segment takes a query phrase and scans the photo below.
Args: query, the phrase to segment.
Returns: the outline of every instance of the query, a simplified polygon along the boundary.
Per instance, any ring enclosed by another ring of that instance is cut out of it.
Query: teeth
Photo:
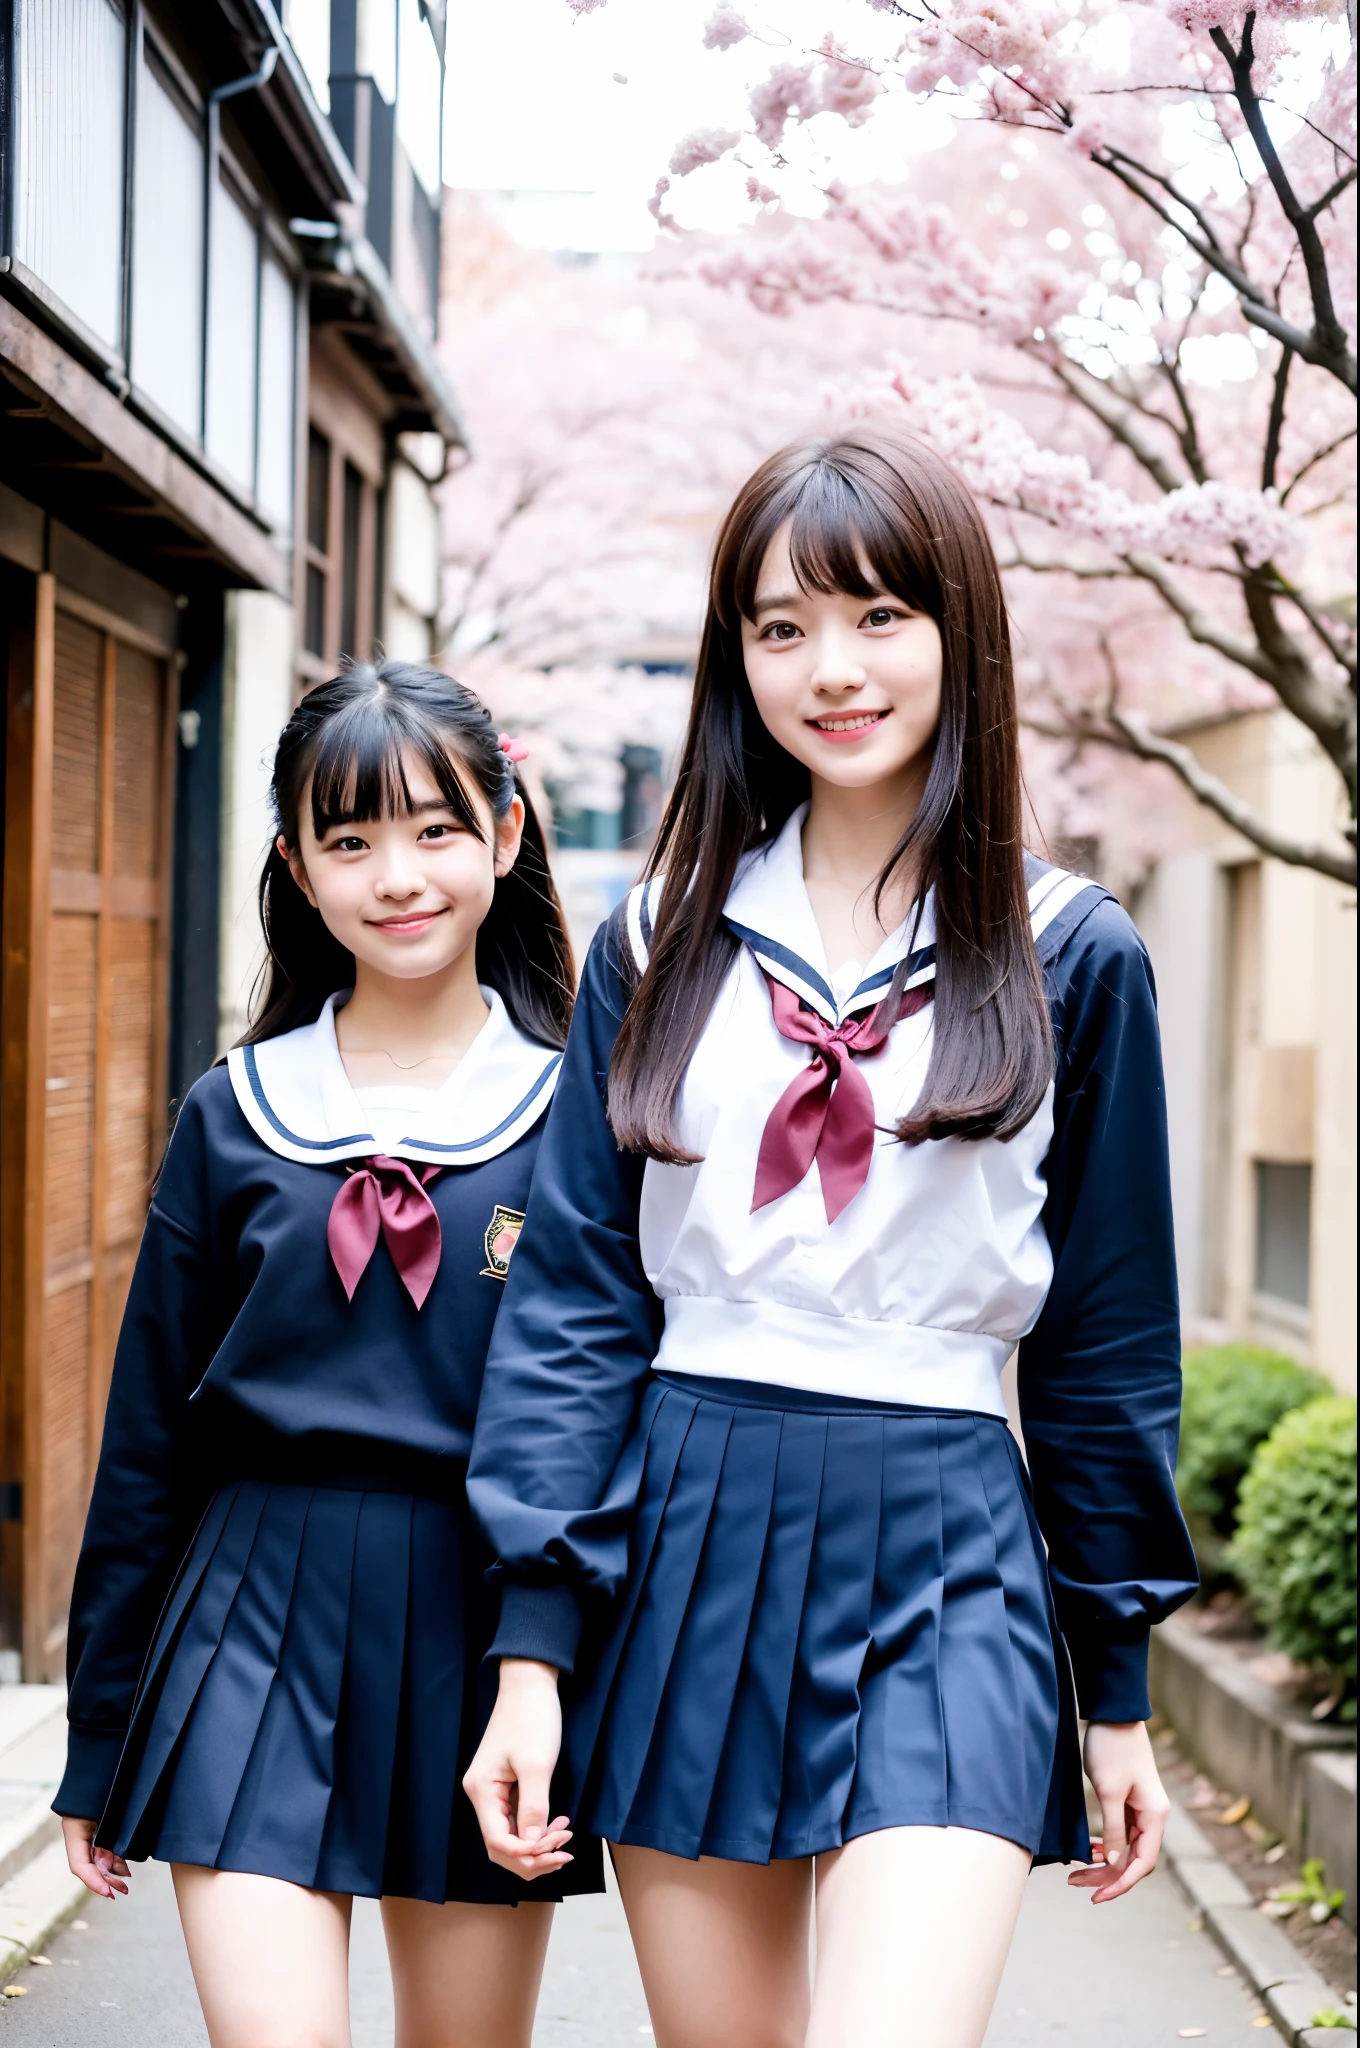
[[[827,718],[817,719],[815,722],[821,730],[832,732],[860,729],[878,723],[883,714],[874,713],[839,719]]]

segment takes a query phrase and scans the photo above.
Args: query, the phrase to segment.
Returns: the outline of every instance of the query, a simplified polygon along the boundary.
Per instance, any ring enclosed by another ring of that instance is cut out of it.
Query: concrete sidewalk
[[[1160,1872],[1120,1905],[1098,1909],[1066,1889],[1061,1870],[1044,1870],[1033,1877],[988,2041],[988,2048],[1158,2048],[1183,2038],[1226,2044],[1279,2039],[1259,2018],[1260,2006],[1193,1917],[1172,1879]],[[12,1981],[28,1995],[0,2001],[0,2043],[32,2043],[34,2048],[207,2048],[181,1940],[168,1873],[162,1865],[144,1865],[135,1872],[133,1896],[112,1906],[90,1899],[82,1921],[50,1944],[50,1965],[28,1966]],[[652,2035],[620,1905],[614,1894],[571,1902],[558,1911],[535,2036],[535,2048],[640,2048]],[[377,1908],[362,1900],[356,1907],[352,1970],[355,2048],[390,2048],[392,2027],[390,1991]]]

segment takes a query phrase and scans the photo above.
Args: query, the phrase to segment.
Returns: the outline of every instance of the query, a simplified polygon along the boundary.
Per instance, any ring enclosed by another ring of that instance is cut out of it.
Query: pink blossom
[[[862,125],[884,88],[876,72],[866,63],[851,58],[843,45],[828,33],[819,47],[823,60],[815,79],[817,111],[839,114],[851,128]]]
[[[805,120],[817,107],[817,98],[813,89],[814,65],[785,63],[773,67],[767,77],[751,89],[749,103],[755,135],[767,148],[776,149],[781,141],[786,126],[795,113]]]
[[[577,16],[585,16],[606,4],[606,0],[567,0],[567,4]]]
[[[1042,447],[1013,415],[991,404],[971,375],[933,380],[923,378],[900,356],[846,395],[852,413],[892,412],[948,460],[979,499],[1013,508],[1104,545],[1120,555],[1142,552],[1184,562],[1210,563],[1237,547],[1251,566],[1291,553],[1301,537],[1297,522],[1280,508],[1273,495],[1216,482],[1188,483],[1156,499],[1140,499],[1092,474],[1087,457]]]
[[[780,194],[772,187],[752,175],[746,179],[746,195],[752,203],[761,205],[775,203],[779,200]]]
[[[705,26],[702,39],[705,48],[725,51],[747,38],[751,32],[748,24],[729,0],[721,0]]]
[[[738,131],[714,128],[691,131],[678,144],[669,161],[668,170],[675,177],[684,178],[700,167],[719,160],[740,144],[741,137]]]

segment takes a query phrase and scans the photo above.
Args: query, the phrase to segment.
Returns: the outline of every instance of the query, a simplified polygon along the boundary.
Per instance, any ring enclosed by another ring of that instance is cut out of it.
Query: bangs
[[[402,755],[412,754],[424,767],[459,824],[480,839],[486,837],[471,795],[455,764],[446,735],[416,707],[396,701],[390,694],[375,694],[348,707],[327,722],[318,735],[311,771],[310,809],[316,838],[337,826],[412,815],[414,805]]]
[[[902,504],[900,479],[895,494],[886,474],[881,485],[869,475],[849,476],[829,455],[819,454],[774,489],[749,519],[732,566],[730,596],[738,614],[752,622],[760,570],[775,535],[790,521],[789,548],[794,575],[802,593],[846,594],[863,600],[881,594],[894,595],[913,609],[939,616],[939,597],[930,553],[913,507]]]

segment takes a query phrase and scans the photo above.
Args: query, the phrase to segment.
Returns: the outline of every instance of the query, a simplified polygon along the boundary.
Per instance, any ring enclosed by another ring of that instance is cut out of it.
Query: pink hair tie
[[[512,763],[518,764],[528,759],[529,753],[528,747],[505,732],[498,735],[498,744],[500,749]]]

